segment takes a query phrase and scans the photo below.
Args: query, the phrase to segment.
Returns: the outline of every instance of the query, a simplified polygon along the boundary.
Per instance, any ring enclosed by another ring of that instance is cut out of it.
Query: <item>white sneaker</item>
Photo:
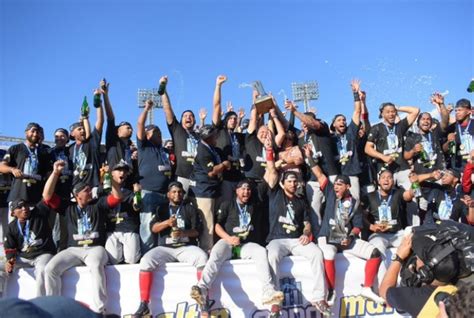
[[[361,296],[368,299],[373,301],[376,303],[381,304],[385,304],[385,300],[381,297],[376,294],[371,288],[372,287],[362,287],[360,294],[360,296]]]

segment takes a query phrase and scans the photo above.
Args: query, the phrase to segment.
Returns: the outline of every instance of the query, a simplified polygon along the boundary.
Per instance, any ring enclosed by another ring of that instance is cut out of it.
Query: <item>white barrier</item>
[[[215,317],[248,317],[259,318],[268,317],[269,307],[261,304],[261,288],[253,261],[238,260],[225,263],[210,292],[210,297],[214,302],[211,308]],[[167,318],[184,318],[199,317],[198,308],[189,295],[191,286],[196,283],[196,269],[190,265],[178,263],[171,263],[155,272],[150,307],[154,317]],[[354,257],[338,254],[336,260],[337,273],[336,288],[338,298],[333,310],[335,317],[400,317],[393,309],[381,306],[357,296],[364,279],[364,261]],[[282,317],[314,318],[319,317],[316,311],[308,302],[311,290],[312,279],[309,264],[303,257],[288,257],[281,263],[281,287],[285,294],[285,302]],[[122,315],[133,314],[138,307],[140,300],[138,277],[139,265],[106,266],[108,300],[107,305],[107,312]],[[78,267],[67,271],[63,276],[63,295],[87,303],[91,303],[90,290],[90,274],[86,267]],[[5,297],[16,297],[30,299],[35,297],[33,269],[20,269],[10,276]],[[379,277],[383,274],[384,270],[380,270]]]

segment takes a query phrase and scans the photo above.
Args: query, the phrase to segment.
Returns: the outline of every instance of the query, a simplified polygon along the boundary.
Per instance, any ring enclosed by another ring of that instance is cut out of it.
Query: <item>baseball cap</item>
[[[335,180],[334,183],[343,183],[347,185],[351,185],[350,178],[348,176],[342,175],[337,175]]]
[[[214,126],[210,125],[203,125],[199,130],[199,134],[201,138],[202,139],[204,140],[209,138],[213,136],[217,133],[217,129]]]
[[[456,170],[457,169],[449,168],[451,169],[447,169],[446,168],[445,173],[449,173],[450,174],[456,178],[461,179],[461,175],[460,171]]]
[[[465,108],[469,108],[469,109],[471,108],[471,104],[469,100],[464,98],[459,100],[456,103],[455,108],[461,108],[459,107]]]
[[[57,128],[54,132],[55,135],[57,132],[61,132],[62,133],[68,137],[69,137],[69,132],[64,128]]]
[[[40,128],[41,130],[41,126],[37,123],[35,122],[31,122],[29,123],[28,123],[25,129],[25,131],[29,131],[30,129],[35,128],[39,130]]]
[[[168,191],[169,191],[174,187],[176,187],[182,190],[184,191],[182,192],[185,192],[183,186],[181,182],[177,181],[173,181],[169,183],[168,187]]]
[[[129,126],[132,128],[132,126],[129,122],[125,121],[121,121],[117,126],[118,129],[119,127],[128,125]]]
[[[245,179],[243,180],[242,180],[237,184],[236,189],[240,188],[241,187],[245,187],[243,186],[250,188],[252,188],[252,181],[248,180],[249,179]]]
[[[148,124],[150,125],[145,126],[145,131],[147,132],[155,129],[159,131],[160,131],[159,127],[153,124]]]
[[[27,207],[28,205],[27,201],[22,198],[19,198],[12,201],[11,206],[11,211],[15,210],[16,209],[21,208],[26,205]]]
[[[298,179],[298,176],[296,172],[292,171],[285,171],[281,177],[281,180],[282,182],[291,178],[294,179]]]
[[[130,166],[127,163],[127,162],[122,159],[119,162],[114,165],[112,171],[115,170],[124,170],[128,171],[130,170]]]
[[[75,195],[86,188],[88,186],[90,186],[86,183],[81,181],[77,183],[73,186],[73,187],[72,191],[74,195]]]

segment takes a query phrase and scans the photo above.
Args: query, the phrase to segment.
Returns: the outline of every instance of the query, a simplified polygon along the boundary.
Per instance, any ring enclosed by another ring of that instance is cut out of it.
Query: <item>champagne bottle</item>
[[[158,94],[161,95],[163,95],[165,92],[167,83],[165,82],[167,81],[164,81],[160,82],[158,90]]]
[[[412,189],[414,194],[416,198],[421,197],[422,193],[421,194],[421,189],[420,185],[418,181],[412,183],[411,188]]]
[[[84,117],[88,117],[89,115],[89,106],[87,101],[87,97],[85,95],[83,101],[81,108],[81,116]]]
[[[232,259],[240,259],[241,250],[241,246],[239,245],[235,246],[233,246],[232,249]]]
[[[474,91],[474,80],[473,78],[470,82],[469,86],[468,86],[467,90],[469,93],[473,93]]]
[[[457,155],[456,154],[456,142],[453,140],[454,141],[450,141],[448,145],[449,154],[453,156]]]
[[[105,172],[104,176],[103,185],[103,190],[108,193],[109,192],[111,191],[112,185],[112,178],[110,172]]]
[[[427,152],[426,152],[424,148],[422,148],[420,152],[420,158],[422,162],[426,162],[429,161],[429,157]]]
[[[95,108],[99,108],[101,105],[101,97],[100,93],[98,94],[94,94],[93,104]]]
[[[133,207],[135,210],[139,210],[141,208],[142,200],[141,191],[137,191],[134,193],[133,202]]]

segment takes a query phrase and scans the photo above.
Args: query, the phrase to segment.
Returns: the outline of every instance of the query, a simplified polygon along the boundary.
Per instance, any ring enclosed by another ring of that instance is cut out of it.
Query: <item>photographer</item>
[[[454,247],[450,245],[443,245],[436,241],[436,237],[432,235],[425,235],[427,232],[418,231],[405,237],[397,250],[379,288],[380,294],[390,306],[395,308],[400,311],[407,312],[414,317],[434,317],[439,311],[436,301],[434,299],[439,292],[452,293],[456,291],[456,287],[452,284],[456,283],[459,273],[460,261]],[[396,286],[398,276],[403,266],[413,252],[416,256],[416,262],[408,267],[421,284],[412,284],[420,286],[407,287]]]

